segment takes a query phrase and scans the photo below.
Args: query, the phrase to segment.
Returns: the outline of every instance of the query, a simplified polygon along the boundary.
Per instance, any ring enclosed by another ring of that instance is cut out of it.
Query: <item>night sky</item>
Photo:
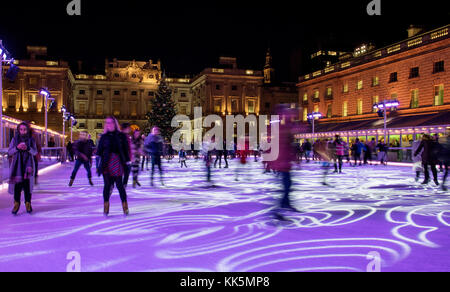
[[[104,58],[133,59],[140,60],[161,59],[164,69],[172,75],[196,74],[206,67],[214,66],[221,55],[237,57],[239,68],[262,69],[267,48],[271,48],[278,77],[288,81],[296,81],[299,75],[309,72],[308,56],[320,47],[352,51],[355,46],[369,41],[380,47],[405,39],[407,27],[411,24],[423,25],[427,30],[447,24],[450,10],[445,5],[446,1],[429,0],[425,1],[381,0],[383,16],[367,16],[366,7],[370,0],[342,1],[272,1],[269,5],[262,1],[245,0],[237,1],[182,1],[124,1],[82,0],[82,16],[68,16],[65,9],[70,0],[46,1],[2,1],[2,10],[0,18],[0,38],[17,59],[26,57],[26,45],[48,45],[50,57],[69,61],[73,70],[77,71],[76,60],[83,60],[85,73],[104,72]]]

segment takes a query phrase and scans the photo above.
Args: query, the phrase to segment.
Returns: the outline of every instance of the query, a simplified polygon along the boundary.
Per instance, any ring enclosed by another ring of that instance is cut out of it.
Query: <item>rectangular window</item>
[[[317,112],[315,113],[319,112],[319,105],[314,105],[314,112]]]
[[[37,78],[33,77],[30,77],[29,80],[29,85],[36,85],[37,83]]]
[[[116,90],[115,92],[114,90],[114,95],[116,96],[120,95],[120,91]]]
[[[363,101],[362,99],[358,99],[357,102],[357,115],[362,115],[363,113]]]
[[[96,125],[96,129],[102,129],[103,128],[103,124],[101,123],[97,123]]]
[[[135,102],[131,102],[130,105],[130,115],[134,117],[137,116],[137,103]]]
[[[332,104],[328,104],[327,107],[327,118],[332,118]]]
[[[379,103],[379,96],[373,96],[372,103],[374,105],[378,103]],[[375,108],[373,110],[375,113],[379,110]]]
[[[97,95],[102,95],[103,93],[103,91],[101,90],[97,90]]]
[[[349,116],[348,115],[348,101],[344,101],[343,104],[343,112],[342,116],[345,117]]]
[[[314,97],[315,99],[319,99],[320,95],[320,94],[319,90],[315,90],[314,93]]]
[[[398,81],[397,74],[397,72],[394,72],[390,74],[389,83],[396,82]]]
[[[79,94],[81,95],[85,95],[85,90],[79,90]]]
[[[357,83],[357,90],[361,90],[363,87],[363,81],[361,80],[360,79]]]
[[[86,104],[84,103],[79,103],[79,111],[80,115],[85,115],[86,113]]]
[[[306,123],[308,114],[308,109],[306,108],[304,108],[303,111],[303,121],[305,121]]]
[[[434,105],[436,106],[443,105],[444,103],[444,85],[442,84],[434,87]]]
[[[343,87],[343,91],[344,93],[348,93],[349,89],[348,83],[344,83]]]
[[[238,104],[238,100],[234,99],[231,102],[231,107],[232,113],[237,113],[239,110]]]
[[[308,94],[305,92],[303,96],[303,101],[306,102],[308,101]]]
[[[214,102],[214,112],[217,113],[221,113],[222,111],[222,100],[220,99],[215,99]]]
[[[132,91],[131,94],[133,96],[137,96],[137,91]]]
[[[419,106],[419,90],[417,89],[413,89],[415,90],[411,90],[411,95],[410,108],[418,108]]]
[[[221,86],[220,85],[216,85],[216,90],[221,90]]]
[[[333,93],[332,91],[332,87],[328,87],[326,90],[326,93],[327,97],[332,97]]]
[[[185,98],[187,96],[185,92],[183,92],[179,95],[183,98]]]
[[[100,116],[103,115],[103,103],[99,102],[97,102],[96,105],[96,115]]]
[[[120,116],[121,112],[121,103],[119,102],[114,102],[113,101],[112,106],[113,111],[112,111],[114,116]]]
[[[232,91],[236,91],[237,90],[237,86],[235,85],[232,86]]]
[[[16,94],[9,94],[8,97],[8,108],[13,109],[15,109],[16,105]]]
[[[248,103],[248,113],[252,114],[255,113],[256,109],[256,102],[253,100],[249,100]]]
[[[148,92],[148,96],[151,97],[155,96],[154,95],[154,92],[150,92],[152,91]]]
[[[410,79],[419,77],[419,67],[415,67],[410,69],[410,73],[409,77]]]
[[[433,73],[445,72],[444,71],[444,61],[434,62]]]
[[[380,77],[377,76],[373,77],[372,82],[372,86],[378,86],[379,84],[379,78]]]

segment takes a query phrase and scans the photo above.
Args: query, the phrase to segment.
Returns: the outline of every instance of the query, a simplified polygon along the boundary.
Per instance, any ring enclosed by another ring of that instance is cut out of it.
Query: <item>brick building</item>
[[[45,118],[44,114],[45,110],[44,98],[39,93],[41,88],[46,88],[55,99],[56,105],[54,109],[49,109],[48,114],[48,128],[62,133],[62,114],[61,109],[63,105],[71,111],[72,102],[71,73],[67,62],[56,60],[47,56],[47,47],[36,47],[28,46],[27,50],[29,57],[28,59],[15,60],[15,64],[19,66],[20,70],[17,78],[13,81],[7,80],[4,76],[10,66],[3,66],[3,99],[2,110],[5,115],[21,120],[31,121],[37,125],[43,126]]]
[[[396,109],[392,109],[389,114],[388,127],[392,129],[410,127],[408,134],[403,137],[396,135],[395,139],[406,141],[417,138],[414,133],[424,130],[422,126],[435,125],[450,124],[450,104],[448,67],[450,60],[450,40],[448,36],[449,25],[429,32],[423,33],[413,28],[409,29],[409,38],[405,40],[380,49],[374,49],[358,48],[351,58],[343,60],[317,71],[299,78],[298,86],[299,101],[302,106],[301,113],[301,119],[306,122],[308,113],[320,111],[325,118],[316,122],[316,132],[329,134],[339,131],[352,131],[378,129],[383,127],[379,116],[373,108],[373,104],[388,100],[399,100],[400,106]],[[438,121],[430,121],[438,115],[442,118]],[[370,136],[366,134],[353,134],[349,136]]]

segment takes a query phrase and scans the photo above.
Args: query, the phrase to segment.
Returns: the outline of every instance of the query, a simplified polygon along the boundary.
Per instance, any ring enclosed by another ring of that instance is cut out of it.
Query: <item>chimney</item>
[[[423,29],[419,27],[414,25],[410,25],[408,29],[407,30],[408,34],[408,38],[409,38],[413,37],[417,35],[423,31]]]

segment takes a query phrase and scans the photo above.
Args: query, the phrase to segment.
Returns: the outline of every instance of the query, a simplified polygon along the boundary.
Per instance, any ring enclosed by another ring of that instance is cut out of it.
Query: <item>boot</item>
[[[26,208],[26,212],[29,214],[31,214],[33,211],[32,207],[30,202],[26,202],[25,204]]]
[[[108,202],[104,202],[104,215],[107,216],[109,215],[110,203]]]
[[[74,179],[70,179],[69,186],[70,187],[72,187],[74,182]]]
[[[133,181],[132,187],[135,188],[136,188],[137,184],[137,182],[138,181],[134,180]]]
[[[141,187],[141,185],[137,179],[136,181],[136,185],[139,187]]]
[[[438,180],[434,180],[435,185],[438,186],[439,186],[439,184]]]
[[[129,215],[129,211],[128,204],[127,202],[123,202],[122,204],[124,215],[128,216]]]
[[[88,178],[89,182],[90,185],[93,186],[94,186],[93,181],[92,183],[92,178]]]
[[[14,205],[12,212],[13,215],[17,215],[17,214],[20,209],[20,202],[15,202]]]

